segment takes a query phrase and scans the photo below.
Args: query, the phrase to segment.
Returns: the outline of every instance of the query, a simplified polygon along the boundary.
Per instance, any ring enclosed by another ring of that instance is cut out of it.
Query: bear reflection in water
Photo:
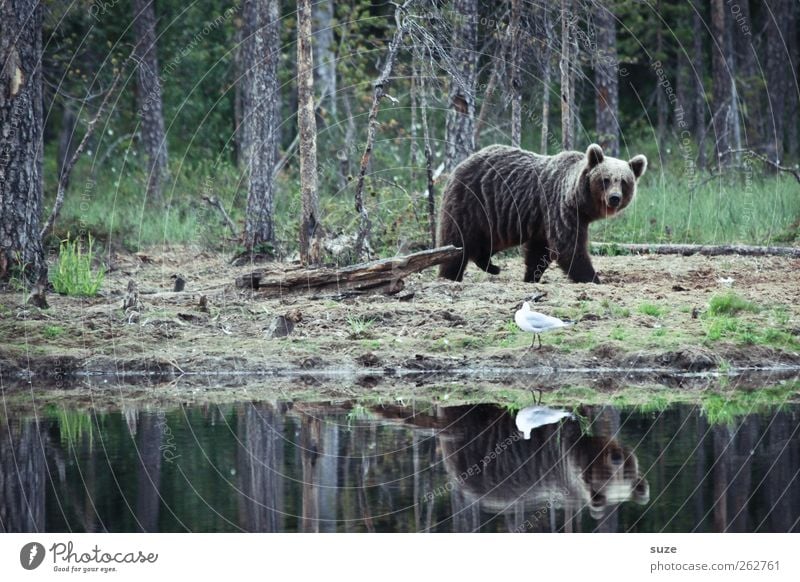
[[[529,440],[525,440],[517,429],[513,415],[493,405],[442,408],[438,411],[436,424],[440,427],[439,439],[451,489],[461,494],[467,504],[495,514],[523,510],[527,513],[542,508],[564,509],[576,512],[588,507],[592,518],[600,519],[613,507],[628,500],[645,505],[649,500],[649,485],[640,475],[636,454],[616,440],[613,412],[601,411],[599,415],[590,409],[581,410],[581,414],[590,418],[592,435],[583,434],[579,421],[569,419],[534,429]]]

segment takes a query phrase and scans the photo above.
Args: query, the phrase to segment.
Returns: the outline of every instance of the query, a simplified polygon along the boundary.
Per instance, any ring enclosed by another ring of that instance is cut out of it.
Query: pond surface
[[[526,440],[517,428],[514,413],[492,405],[422,408],[392,406],[367,409],[347,403],[319,404],[244,402],[225,406],[189,406],[165,410],[131,408],[109,413],[67,411],[55,408],[22,418],[7,409],[0,420],[0,531],[106,531],[415,532],[521,532],[800,531],[800,406],[737,418],[731,425],[711,425],[698,408],[684,405],[649,413],[610,407],[582,407],[579,416],[533,429]]]

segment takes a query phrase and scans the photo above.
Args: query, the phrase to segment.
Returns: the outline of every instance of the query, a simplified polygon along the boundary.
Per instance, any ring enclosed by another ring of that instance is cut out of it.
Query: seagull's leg
[[[538,388],[536,389],[539,394],[539,398],[537,404],[538,405],[542,404],[541,403],[543,392],[541,388]]]
[[[534,341],[538,336],[539,341],[539,345],[537,349],[541,349],[542,345],[541,340],[541,334],[536,334],[534,337]]]

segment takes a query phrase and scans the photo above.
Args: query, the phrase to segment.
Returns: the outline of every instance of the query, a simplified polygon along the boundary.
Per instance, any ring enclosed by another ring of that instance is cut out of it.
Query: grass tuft
[[[759,311],[759,307],[755,304],[742,298],[733,292],[729,292],[721,295],[717,295],[711,298],[709,305],[708,314],[712,316],[735,315],[742,311],[746,311],[756,313]]]
[[[58,259],[54,268],[50,274],[50,279],[56,292],[62,294],[72,296],[95,296],[101,288],[106,272],[101,268],[95,271],[92,267],[94,241],[90,233],[88,237],[88,248],[84,251],[78,239],[71,240],[68,233],[67,239],[61,242]]]

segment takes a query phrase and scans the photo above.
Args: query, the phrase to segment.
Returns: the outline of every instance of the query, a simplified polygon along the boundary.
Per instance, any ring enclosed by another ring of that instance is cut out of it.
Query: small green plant
[[[639,305],[638,310],[642,314],[654,317],[661,317],[665,313],[665,309],[655,304],[651,303],[643,303]]]
[[[723,294],[712,297],[709,303],[708,315],[712,316],[731,315],[735,315],[742,311],[746,311],[755,313],[759,311],[758,306],[751,302],[744,299],[733,292]]]
[[[624,341],[626,337],[626,334],[624,329],[618,326],[613,329],[610,333],[610,338],[619,341]]]
[[[46,338],[54,339],[59,337],[65,333],[64,327],[52,325],[54,326],[46,326],[43,332]]]
[[[94,237],[89,234],[87,248],[84,252],[78,239],[71,240],[68,233],[67,239],[61,242],[59,250],[59,256],[55,266],[51,272],[50,279],[56,292],[71,296],[95,296],[100,289],[104,280],[105,272],[102,268],[94,271],[92,267]]]
[[[350,327],[350,333],[349,335],[350,339],[359,339],[368,338],[370,335],[370,331],[376,320],[369,318],[365,318],[358,316],[347,316],[347,322]]]

